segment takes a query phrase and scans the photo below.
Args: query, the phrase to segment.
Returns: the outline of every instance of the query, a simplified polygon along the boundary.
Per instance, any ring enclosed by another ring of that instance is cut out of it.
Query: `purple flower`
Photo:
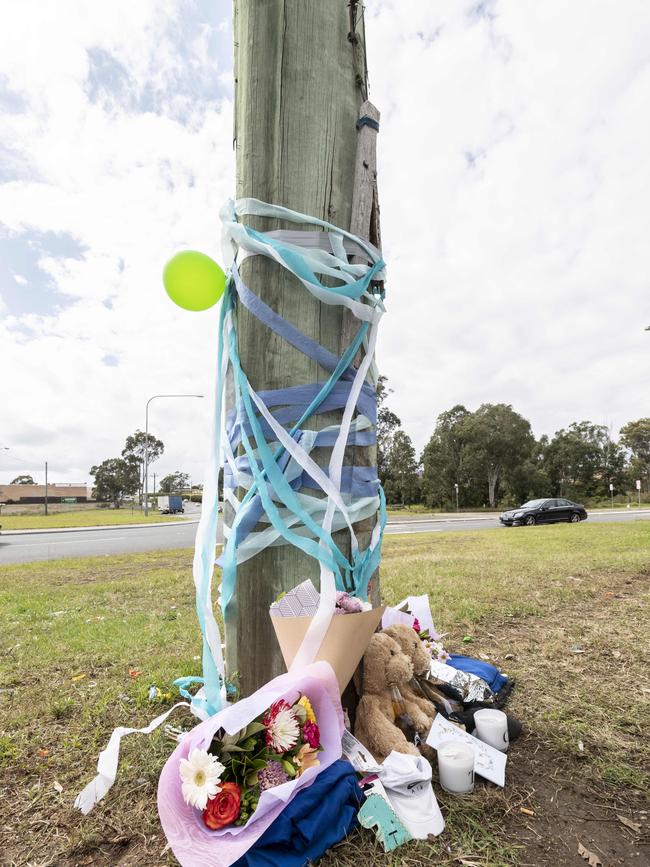
[[[261,791],[280,785],[289,779],[281,764],[276,761],[270,761],[266,767],[258,773],[258,781]]]
[[[336,606],[341,609],[346,613],[360,613],[363,609],[360,600],[350,596],[347,592],[342,591],[338,591],[336,595]]]

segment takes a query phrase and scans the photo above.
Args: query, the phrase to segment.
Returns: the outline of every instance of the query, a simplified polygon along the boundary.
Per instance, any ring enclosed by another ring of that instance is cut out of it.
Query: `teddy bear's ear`
[[[390,626],[384,629],[383,629],[381,634],[387,635],[393,639],[397,641],[398,639],[398,633],[395,626]]]

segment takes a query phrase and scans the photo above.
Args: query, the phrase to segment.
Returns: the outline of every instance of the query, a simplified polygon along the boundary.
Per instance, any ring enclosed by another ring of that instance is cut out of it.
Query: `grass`
[[[538,863],[522,855],[524,827],[516,822],[520,804],[531,804],[531,771],[518,778],[518,763],[538,749],[590,791],[610,793],[619,804],[650,789],[650,741],[641,735],[648,721],[647,647],[650,524],[641,521],[622,524],[561,525],[520,530],[418,534],[386,538],[382,566],[382,593],[389,604],[410,593],[429,592],[437,626],[449,648],[487,656],[519,680],[509,709],[529,727],[535,744],[514,752],[506,790],[481,785],[470,799],[457,800],[438,792],[447,823],[446,833],[431,843],[410,844],[392,855],[383,855],[367,832],[355,833],[324,860],[327,867],[436,864],[508,865]],[[96,558],[83,558],[0,567],[0,847],[6,865],[160,865],[177,863],[166,848],[154,805],[157,778],[171,746],[163,731],[125,741],[117,784],[101,805],[85,819],[71,808],[75,795],[93,775],[97,756],[115,725],[144,725],[174,700],[150,703],[146,696],[151,683],[166,689],[174,676],[200,673],[200,652],[191,578],[190,550]],[[179,711],[170,721],[187,727],[191,720]]]
[[[53,513],[48,515],[0,515],[0,524],[4,531],[12,530],[107,526],[128,524],[151,523],[183,520],[177,515],[162,515],[156,512],[146,517],[140,510],[120,509],[96,509]]]

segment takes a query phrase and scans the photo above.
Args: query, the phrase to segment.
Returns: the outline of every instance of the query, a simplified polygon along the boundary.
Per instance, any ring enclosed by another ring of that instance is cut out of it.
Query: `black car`
[[[562,498],[544,499],[531,500],[516,509],[504,512],[500,516],[501,523],[506,526],[531,525],[566,521],[576,523],[587,519],[587,513],[584,506]]]

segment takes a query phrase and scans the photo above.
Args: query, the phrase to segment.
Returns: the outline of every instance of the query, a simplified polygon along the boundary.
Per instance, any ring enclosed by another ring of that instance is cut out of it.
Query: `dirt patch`
[[[578,854],[579,844],[596,855],[605,867],[621,864],[642,867],[650,863],[650,837],[648,833],[648,801],[641,793],[633,790],[627,792],[596,784],[582,778],[574,762],[560,760],[532,735],[526,735],[512,746],[508,764],[507,787],[519,794],[520,799],[504,816],[504,832],[523,846],[520,864],[525,865],[583,866],[589,863]],[[642,827],[639,833],[626,826],[619,820],[619,815]]]

